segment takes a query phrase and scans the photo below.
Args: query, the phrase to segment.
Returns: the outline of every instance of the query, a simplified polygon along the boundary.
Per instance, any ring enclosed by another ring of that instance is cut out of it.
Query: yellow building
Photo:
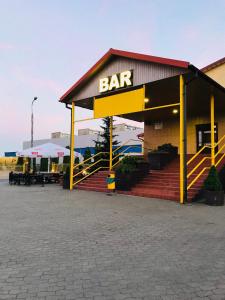
[[[225,65],[217,63],[214,69],[208,66],[207,70],[201,71],[189,62],[112,49],[110,49],[96,64],[61,97],[60,101],[66,104],[67,108],[71,108],[71,148],[74,148],[74,125],[79,121],[76,112],[76,106],[88,109],[93,111],[93,119],[108,117],[119,116],[135,121],[144,122],[144,156],[146,161],[149,156],[154,155],[156,149],[164,144],[172,144],[177,151],[176,157],[166,166],[161,170],[152,170],[126,193],[135,195],[175,200],[180,202],[191,201],[195,198],[199,191],[210,166],[214,165],[220,170],[225,162],[225,95],[223,71]],[[111,144],[108,162],[108,166],[97,168],[96,160],[89,173],[80,179],[81,172],[75,173],[73,153],[71,153],[71,163],[70,186],[72,190],[74,187],[92,190],[106,191],[97,183],[107,175],[107,171],[113,171],[116,167],[113,160],[113,154],[115,150]],[[203,72],[208,72],[209,77]]]
[[[201,70],[203,72],[206,74],[221,85],[221,86],[225,87],[225,57],[221,59],[216,61],[215,62],[208,65]]]

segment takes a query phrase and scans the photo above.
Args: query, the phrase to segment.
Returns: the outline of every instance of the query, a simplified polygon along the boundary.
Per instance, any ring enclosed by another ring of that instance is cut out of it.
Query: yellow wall
[[[166,143],[170,143],[175,146],[179,147],[179,117],[174,120],[167,120],[163,122],[163,129],[154,129],[154,125],[145,125],[144,131],[145,151],[146,156],[148,149],[152,150],[156,149],[159,145]],[[187,121],[187,153],[192,154],[196,153],[196,128],[195,126],[199,124],[205,124],[210,123],[210,119],[206,117],[196,117],[194,118],[189,118]],[[225,134],[225,118],[223,117],[217,116],[214,121],[218,123],[218,140]]]
[[[11,165],[15,165],[17,162],[18,158],[16,157],[0,157],[0,165],[4,165],[6,166]]]
[[[225,87],[225,63],[221,65],[216,67],[211,70],[205,72],[206,76],[207,75],[216,81],[221,85],[224,87]]]
[[[177,118],[173,120],[167,120],[163,122],[163,128],[158,130],[154,129],[154,125],[145,125],[144,131],[145,151],[146,156],[148,149],[156,149],[160,145],[166,143],[170,143],[175,146],[179,147],[179,118]],[[199,124],[210,123],[210,116],[201,117],[189,118],[187,121],[187,153],[190,154],[196,153],[196,129],[195,125]],[[225,87],[225,62],[224,64],[216,67],[206,72],[205,73],[220,84]],[[218,124],[218,140],[225,134],[225,117],[219,116],[215,116],[215,120]]]

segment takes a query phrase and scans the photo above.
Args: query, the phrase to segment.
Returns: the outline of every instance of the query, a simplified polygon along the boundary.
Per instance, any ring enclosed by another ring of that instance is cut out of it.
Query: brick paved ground
[[[0,299],[74,299],[78,300],[141,299],[145,300],[150,299],[225,299],[225,208],[197,205],[181,206],[175,203],[167,201],[151,200],[136,197],[116,196],[110,197],[103,194],[81,191],[68,192],[53,186],[39,187],[9,186],[2,182],[0,186]]]

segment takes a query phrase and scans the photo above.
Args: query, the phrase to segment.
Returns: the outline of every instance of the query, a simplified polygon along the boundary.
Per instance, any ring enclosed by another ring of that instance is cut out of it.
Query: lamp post
[[[33,147],[33,124],[34,120],[33,107],[34,102],[38,100],[37,99],[39,98],[35,97],[34,98],[31,105],[31,147]]]
[[[33,146],[33,127],[34,129],[33,125],[34,121],[33,106],[34,102],[37,101],[38,98],[36,97],[35,96],[31,104],[31,149]],[[34,166],[34,159],[35,158],[31,159],[31,167],[33,170]]]

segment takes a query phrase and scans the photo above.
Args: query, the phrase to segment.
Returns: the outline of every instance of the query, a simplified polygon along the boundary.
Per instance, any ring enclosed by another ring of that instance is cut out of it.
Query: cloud
[[[12,72],[16,79],[22,83],[30,86],[38,91],[39,90],[47,90],[52,92],[57,95],[61,95],[63,93],[64,89],[62,86],[53,80],[48,78],[41,78],[29,73],[30,72],[17,66],[12,69]]]
[[[9,50],[14,49],[14,46],[13,45],[8,43],[0,42],[0,50]]]

